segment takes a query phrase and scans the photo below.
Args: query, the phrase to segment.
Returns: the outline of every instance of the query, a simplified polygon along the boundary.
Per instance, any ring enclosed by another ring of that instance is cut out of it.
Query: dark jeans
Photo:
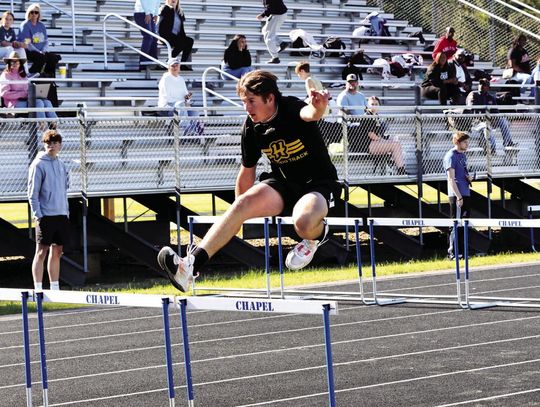
[[[458,213],[456,202],[457,198],[455,196],[449,197],[450,211],[450,217],[458,219],[469,218],[470,216],[470,196],[463,196],[463,204],[461,208]],[[448,255],[453,256],[454,254],[454,236],[456,232],[455,228],[451,226],[450,230],[449,239]],[[461,254],[463,254],[463,239],[458,236],[459,252]]]
[[[193,38],[186,36],[183,37],[179,35],[173,36],[166,38],[169,42],[172,48],[172,57],[177,57],[182,51],[181,62],[190,61],[190,57],[191,55],[194,42]]]
[[[141,30],[142,38],[141,51],[157,59],[157,39],[154,37],[142,31]],[[137,25],[146,29],[154,33],[156,32],[153,16],[149,24],[145,24],[145,13],[134,13],[134,19]],[[140,62],[145,62],[150,61],[146,56],[140,55]]]
[[[47,77],[54,78],[56,73],[56,69],[58,61],[61,60],[61,56],[57,54],[49,52],[42,53],[37,51],[26,50],[26,54],[29,61],[33,63],[29,70],[30,73],[43,73]]]
[[[446,105],[449,97],[455,105],[459,97],[457,91],[457,87],[446,86],[436,87],[431,85],[429,86],[422,87],[422,96],[427,99],[437,99],[441,105]]]

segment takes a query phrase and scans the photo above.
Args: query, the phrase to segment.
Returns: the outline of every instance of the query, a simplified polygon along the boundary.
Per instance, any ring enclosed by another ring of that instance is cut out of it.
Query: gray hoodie
[[[67,196],[67,191],[69,187],[69,173],[67,167],[58,157],[53,158],[45,152],[40,152],[29,167],[28,184],[28,198],[30,203],[33,216],[39,219],[44,216],[69,215],[69,210]]]

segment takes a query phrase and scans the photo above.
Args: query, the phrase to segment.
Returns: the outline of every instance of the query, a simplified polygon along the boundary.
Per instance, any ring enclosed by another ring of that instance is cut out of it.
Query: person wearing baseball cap
[[[343,113],[350,115],[363,115],[367,106],[367,101],[364,94],[358,91],[358,76],[353,73],[346,76],[346,88],[337,96],[337,105]]]
[[[190,103],[192,94],[188,90],[184,79],[180,74],[181,62],[179,58],[175,57],[173,58],[169,58],[167,62],[168,71],[164,73],[159,82],[158,89],[159,87],[158,106],[159,107],[171,109],[163,114],[172,116],[174,108],[184,108],[190,106]]]

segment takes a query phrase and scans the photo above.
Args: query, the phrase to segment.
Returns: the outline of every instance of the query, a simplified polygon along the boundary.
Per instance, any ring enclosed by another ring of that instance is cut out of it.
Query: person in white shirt
[[[170,58],[167,62],[168,70],[160,79],[158,87],[159,91],[158,100],[158,107],[169,109],[162,111],[161,115],[168,116],[173,116],[175,109],[180,117],[194,117],[199,116],[199,112],[191,109],[191,102],[192,94],[187,88],[184,78],[180,75],[181,63],[179,58]],[[180,121],[180,126],[183,130],[185,135],[201,135],[204,130],[202,122],[194,119],[185,119]]]
[[[171,111],[164,113],[172,117],[174,109],[185,110],[184,108],[190,106],[191,102],[192,93],[188,91],[184,78],[180,74],[181,63],[179,58],[170,58],[167,62],[168,70],[162,77],[159,82],[158,89],[159,87],[158,107],[169,107]]]

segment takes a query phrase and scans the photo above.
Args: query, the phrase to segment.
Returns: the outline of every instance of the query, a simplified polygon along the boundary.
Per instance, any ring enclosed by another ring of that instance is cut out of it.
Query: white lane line
[[[336,393],[342,393],[392,385],[401,384],[455,375],[480,371],[521,365],[540,362],[540,359],[531,360],[476,368],[437,374],[375,384],[344,389],[335,390]],[[257,379],[274,376],[281,374],[287,374],[309,370],[318,369],[326,369],[326,365],[308,368],[291,370],[284,372],[273,372],[262,374],[232,378],[221,380],[198,383],[194,383],[194,387],[200,387],[215,384],[220,384],[252,379]],[[76,400],[62,403],[52,404],[48,404],[51,406],[57,406],[87,403],[98,401],[141,395],[168,391],[165,388],[156,389],[138,392],[128,393],[89,399]],[[327,392],[323,392],[293,397],[273,400],[257,403],[239,406],[236,407],[248,407],[272,404],[323,396],[327,396]],[[183,389],[187,386],[182,385],[180,386],[174,386],[175,390]]]
[[[69,360],[73,359],[103,356],[126,353],[129,352],[138,352],[156,349],[162,349],[162,345],[134,348],[127,349],[96,353],[51,359],[48,359],[48,362],[54,361]],[[402,316],[362,321],[338,324],[341,326],[347,326],[353,324],[361,324],[375,322],[381,322],[393,320],[409,319],[419,317],[423,317],[431,315],[436,315],[459,312],[464,312],[460,309],[458,310],[451,310],[425,313]],[[5,368],[24,365],[24,363],[19,363],[1,365],[0,368]],[[200,324],[198,325],[190,326],[190,330],[196,327],[204,327],[209,324]],[[272,316],[272,318],[276,318],[290,316],[291,314],[288,315]],[[179,346],[183,343],[173,343],[172,346]],[[33,343],[29,346],[38,346],[38,343]],[[40,361],[33,361],[32,364],[36,364]],[[312,329],[320,329],[319,325]],[[180,328],[171,328],[171,330],[177,330]],[[356,307],[352,307],[349,309],[353,309]],[[51,342],[47,342],[48,346]],[[331,325],[334,327],[337,325]]]
[[[380,383],[343,389],[335,390],[335,393],[342,393],[386,386],[414,382],[418,381],[434,379],[456,375],[494,369],[524,365],[524,364],[539,363],[540,359],[531,360],[490,366],[489,366],[437,374],[387,382]],[[323,396],[327,396],[326,391],[321,393],[316,393],[300,396],[273,400],[257,403],[238,406],[236,407],[250,407],[257,406],[280,403],[291,401]]]
[[[334,363],[334,366],[344,366],[353,364],[406,357],[467,348],[485,346],[540,338],[540,335],[533,335],[524,337],[503,339],[478,343],[469,344],[411,352],[383,356],[344,362]],[[213,362],[222,360],[258,356],[266,354],[274,354],[299,350],[303,351],[324,346],[324,344],[316,344],[314,345],[305,345],[283,349],[278,349],[216,357],[196,360],[192,360],[192,364]],[[77,376],[73,376],[62,378],[49,380],[49,382],[54,382],[117,374],[122,374],[150,369],[162,368],[166,366],[162,364],[158,365],[104,372]],[[24,383],[0,386],[0,390],[23,386]],[[358,342],[358,340],[348,340],[333,343],[333,347],[337,344],[344,345],[351,343]],[[314,367],[304,368],[306,370],[321,369],[327,367],[323,365]],[[48,360],[49,364],[54,361],[62,361],[69,358],[61,358]],[[378,339],[384,339],[384,337],[381,336],[377,337],[363,338],[363,340]],[[296,369],[292,371],[284,371],[279,373],[285,374],[292,372],[301,371],[304,369]],[[172,365],[179,366],[184,364],[183,362],[177,362]],[[158,346],[154,348],[162,348],[162,346]],[[181,346],[179,344],[172,346]]]
[[[540,392],[540,388],[535,388],[537,389],[533,389],[516,392],[502,394],[489,397],[468,400],[449,404],[440,405],[435,407],[447,407],[463,405],[474,403],[477,403],[482,401],[499,400],[497,399],[512,397],[531,393]]]
[[[215,322],[189,325],[189,329],[228,325],[240,323],[244,321],[258,321],[270,319],[287,318],[295,316],[306,316],[302,314],[282,314],[280,315],[274,315],[263,317],[258,317],[228,321]],[[438,311],[395,317],[374,319],[338,324],[334,324],[331,326],[345,326],[353,324],[361,324],[373,322],[378,322],[411,318],[424,316],[458,312],[462,312],[465,310],[459,309],[454,310]],[[111,338],[120,336],[133,335],[139,335],[145,333],[150,333],[161,332],[162,328],[157,329],[142,331],[141,330],[128,332],[91,337],[75,338],[58,341],[47,341],[47,345],[51,344],[77,342],[80,341]],[[13,346],[0,347],[0,351],[14,349],[23,347],[23,345],[11,345]],[[358,310],[359,306],[356,307],[340,308],[341,313],[345,310]],[[170,330],[172,331],[181,329],[179,327],[171,327]],[[320,325],[315,326],[309,329],[319,329]],[[36,346],[39,344],[37,343],[31,343],[30,346]]]

